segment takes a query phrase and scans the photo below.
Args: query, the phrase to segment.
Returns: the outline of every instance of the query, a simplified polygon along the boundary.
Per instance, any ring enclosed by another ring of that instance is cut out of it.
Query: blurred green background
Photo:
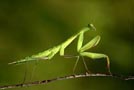
[[[57,55],[51,60],[46,61],[34,62],[18,65],[8,65],[7,63],[21,59],[25,57],[25,56],[29,56],[52,47],[59,44],[75,33],[79,31],[82,27],[87,26],[88,23],[93,23],[98,30],[95,32],[89,32],[85,34],[85,38],[84,43],[85,43],[91,40],[91,38],[99,34],[102,38],[101,41],[97,47],[92,49],[91,51],[96,52],[105,53],[110,57],[111,65],[111,69],[112,73],[120,74],[125,75],[134,75],[134,40],[133,38],[134,34],[133,27],[134,21],[132,9],[134,9],[134,1],[130,0],[0,0],[0,85],[14,84],[23,82],[24,77],[26,77],[25,83],[26,82],[38,80],[49,79],[56,77],[72,74],[73,65],[74,65],[76,58],[71,58],[69,59],[61,57]],[[134,87],[134,81],[125,81],[113,78],[104,78],[94,77],[90,78],[89,77],[85,78],[75,79],[54,82],[46,85],[42,85],[30,87],[13,89],[11,90],[43,90],[41,89],[50,90],[115,90],[132,90]],[[94,73],[99,72],[106,73],[106,60],[99,60],[93,61],[85,57],[89,70]],[[77,39],[66,49],[65,53],[68,55],[73,55],[75,54]],[[81,61],[81,59],[75,72],[78,73],[83,73],[86,71]],[[33,74],[32,71],[35,66],[36,68]],[[32,80],[31,78],[32,74],[33,75]],[[25,71],[27,73],[25,76]]]

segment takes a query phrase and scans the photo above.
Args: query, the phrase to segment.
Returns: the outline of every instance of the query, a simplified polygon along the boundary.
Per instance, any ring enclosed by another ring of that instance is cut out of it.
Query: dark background
[[[28,64],[14,65],[8,65],[7,63],[21,59],[25,57],[25,56],[29,56],[52,47],[59,44],[78,31],[83,27],[87,26],[88,23],[93,23],[97,30],[96,32],[89,32],[85,34],[84,44],[91,40],[92,37],[99,35],[102,37],[99,45],[95,48],[91,49],[91,51],[96,52],[105,53],[110,57],[111,65],[111,69],[112,73],[120,74],[125,75],[134,75],[134,38],[133,40],[134,33],[133,29],[134,19],[134,14],[132,11],[134,8],[134,1],[130,0],[0,0],[0,85],[14,84],[23,82],[24,77],[26,77],[25,83],[26,82],[38,80],[49,79],[56,77],[72,74],[73,65],[74,65],[76,58],[72,58],[68,59],[61,57],[57,54],[52,60],[27,63]],[[97,77],[91,78],[87,77],[87,78],[74,79],[54,82],[49,84],[23,88],[18,88],[21,90],[43,90],[41,89],[50,90],[115,90],[132,90],[134,87],[134,81],[125,81],[113,78],[102,78]],[[106,67],[106,61],[101,59],[95,61],[85,58],[87,64],[90,71],[94,73],[99,72],[103,73],[107,72]],[[76,51],[77,39],[66,49],[65,53],[68,55],[74,55]],[[75,72],[76,73],[83,73],[86,71],[82,63],[81,59]],[[36,67],[34,73],[31,72]],[[11,89],[14,90],[19,90],[17,89]],[[27,73],[25,76],[25,71]]]

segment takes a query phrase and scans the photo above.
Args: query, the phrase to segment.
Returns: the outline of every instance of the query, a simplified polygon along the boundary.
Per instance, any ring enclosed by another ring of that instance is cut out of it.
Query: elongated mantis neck
[[[79,31],[79,33],[89,31],[91,29],[89,27],[85,27]]]

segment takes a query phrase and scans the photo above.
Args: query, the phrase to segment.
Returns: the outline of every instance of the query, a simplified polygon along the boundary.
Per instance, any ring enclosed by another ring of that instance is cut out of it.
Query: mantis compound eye
[[[92,29],[90,30],[95,30],[96,32],[96,29],[94,25],[92,24],[88,24],[88,27]]]

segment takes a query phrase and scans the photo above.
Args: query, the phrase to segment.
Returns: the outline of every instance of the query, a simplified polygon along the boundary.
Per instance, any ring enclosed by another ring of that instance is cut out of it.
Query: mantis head
[[[90,30],[95,30],[96,32],[96,29],[93,24],[88,24],[88,28],[92,29]]]

